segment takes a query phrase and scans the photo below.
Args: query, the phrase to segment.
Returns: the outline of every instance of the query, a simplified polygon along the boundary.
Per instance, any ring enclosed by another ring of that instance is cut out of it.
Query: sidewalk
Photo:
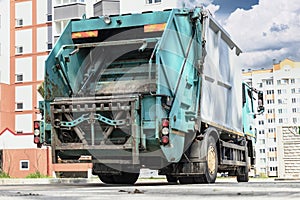
[[[18,185],[29,184],[27,185],[34,184],[79,184],[98,183],[102,183],[99,179],[97,176],[90,178],[4,178],[0,179],[0,185]],[[278,182],[283,181],[300,181],[299,179],[288,179],[281,180],[283,179],[265,178],[250,178],[249,182],[274,182],[274,181]],[[137,183],[162,182],[167,182],[165,178],[160,176],[158,177],[142,177],[138,179]],[[235,177],[228,177],[224,178],[217,178],[216,183],[225,182],[233,182],[237,183],[237,182]]]

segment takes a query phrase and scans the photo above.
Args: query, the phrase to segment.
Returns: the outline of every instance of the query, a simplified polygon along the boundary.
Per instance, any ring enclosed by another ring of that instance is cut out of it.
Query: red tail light
[[[40,141],[39,137],[34,137],[34,142],[35,144],[39,144],[40,142]]]
[[[161,142],[164,146],[165,145],[169,144],[169,120],[167,119],[163,119],[162,122],[161,137]]]
[[[169,143],[169,137],[167,136],[163,136],[161,140],[162,144],[166,145],[167,144]]]
[[[40,145],[40,121],[34,121],[34,143],[38,145]]]
[[[35,121],[34,124],[34,129],[39,129],[40,125],[38,121]]]
[[[165,118],[162,122],[162,126],[165,127],[169,127],[169,121],[166,119]]]

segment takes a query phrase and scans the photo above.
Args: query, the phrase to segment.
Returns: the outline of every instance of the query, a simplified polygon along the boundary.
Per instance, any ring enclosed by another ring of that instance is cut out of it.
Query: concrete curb
[[[0,179],[0,185],[14,185],[33,184],[76,184],[95,183],[101,183],[101,181],[97,178],[98,179],[90,178],[91,179],[83,178],[35,178],[24,178],[26,179],[20,178],[3,178],[5,179]]]
[[[87,184],[91,183],[102,184],[98,177],[94,177],[90,178],[4,178],[0,179],[0,185],[15,185],[46,184]],[[276,182],[285,181],[300,181],[300,179],[292,179],[266,178],[260,179],[262,178],[250,178],[249,182],[271,182],[278,181]],[[140,177],[137,182],[139,183],[158,182],[167,182],[165,178],[160,176],[158,177]],[[216,182],[236,182],[236,178],[234,177],[228,177],[224,178],[217,178]]]

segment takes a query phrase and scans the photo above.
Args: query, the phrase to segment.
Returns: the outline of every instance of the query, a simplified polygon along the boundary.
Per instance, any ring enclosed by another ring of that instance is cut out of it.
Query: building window
[[[297,118],[293,118],[293,123],[297,124],[295,123],[297,123]]]
[[[260,139],[259,142],[261,144],[265,144],[265,139]]]
[[[294,89],[296,88],[292,88],[291,91],[292,94],[294,94],[296,90]]]
[[[17,104],[16,102],[16,110],[23,110],[23,103],[22,102],[18,102]]]
[[[16,77],[16,82],[22,82],[23,80],[23,74],[17,74]]]
[[[287,113],[287,109],[284,109],[280,108],[279,110],[278,108],[278,113],[281,114],[283,113]]]
[[[274,152],[278,149],[275,147],[270,147],[269,150],[269,152]]]
[[[263,87],[263,84],[262,83],[258,83],[258,87],[261,88]]]
[[[264,158],[260,158],[260,163],[266,163],[266,159]]]
[[[269,120],[268,118],[268,123],[275,123],[275,119],[274,118],[270,118]]]
[[[266,80],[266,85],[273,85],[273,80]]]
[[[277,90],[278,94],[286,94],[286,89],[279,89]]]
[[[269,167],[270,171],[277,171],[277,167],[270,167],[270,169]]]
[[[265,134],[264,130],[259,130],[259,134]]]
[[[260,149],[260,153],[265,153],[265,149]]]
[[[20,19],[16,19],[16,27],[20,27],[23,26],[23,19],[21,17]]]
[[[17,46],[16,49],[16,54],[22,54],[23,52],[23,46]]]
[[[288,84],[288,79],[280,79],[282,80],[277,80],[277,85],[284,85]]]
[[[274,104],[274,99],[268,99],[267,102],[267,104]]]
[[[146,0],[146,4],[150,4],[161,3],[161,0]]]
[[[275,157],[271,157],[270,156],[269,161],[277,161],[277,158]]]
[[[29,170],[29,160],[21,160],[20,163],[20,170]]]
[[[291,84],[295,84],[295,79],[292,79],[290,80]]]
[[[52,49],[52,43],[47,43],[47,47],[49,51],[50,50]]]
[[[274,113],[274,109],[269,109],[268,108],[267,113],[270,114]]]
[[[270,133],[274,133],[276,129],[274,128],[269,128],[268,131]]]
[[[292,103],[296,103],[296,98],[292,98]]]
[[[274,90],[267,90],[267,94],[274,94]]]
[[[288,122],[288,118],[279,118],[278,122],[280,123],[278,124],[287,124]]]
[[[52,14],[47,14],[47,21],[52,22]]]

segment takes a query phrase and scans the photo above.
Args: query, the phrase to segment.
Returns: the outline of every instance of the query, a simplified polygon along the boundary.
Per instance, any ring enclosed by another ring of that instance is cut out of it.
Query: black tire
[[[216,139],[210,134],[206,139],[206,150],[205,155],[206,153],[206,162],[204,168],[204,172],[205,172],[204,176],[201,176],[199,180],[203,179],[201,183],[215,183],[217,175],[218,167],[218,151],[216,145]]]
[[[119,184],[130,184],[130,185],[135,183],[137,180],[139,176],[139,173],[132,173],[126,172],[122,172],[122,174],[118,175],[113,175],[113,177],[114,183]]]
[[[98,175],[99,178],[103,183],[108,184],[114,184],[115,183],[112,175]]]
[[[173,183],[173,184],[177,183],[178,179],[177,177],[170,175],[166,175],[166,180],[167,178],[168,183]]]

